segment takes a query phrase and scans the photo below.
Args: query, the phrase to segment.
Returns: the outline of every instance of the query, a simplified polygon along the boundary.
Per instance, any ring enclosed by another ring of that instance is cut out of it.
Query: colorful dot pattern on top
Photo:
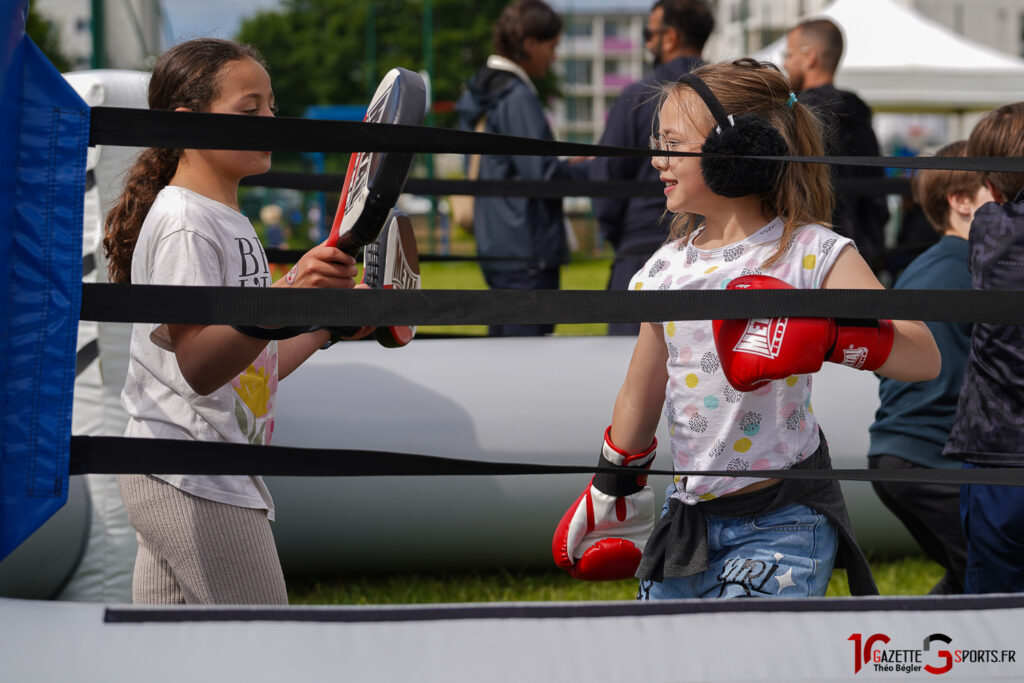
[[[818,426],[810,406],[811,376],[791,376],[749,392],[738,392],[726,382],[715,346],[710,321],[666,321],[661,325],[668,350],[665,414],[676,470],[716,470],[737,472],[789,468],[813,452],[818,446]],[[854,243],[819,225],[804,226],[795,233],[783,258],[767,269],[762,265],[776,253],[782,237],[783,222],[777,218],[746,240],[717,249],[703,250],[693,245],[699,229],[686,245],[676,241],[663,246],[631,280],[630,290],[686,289],[723,289],[735,278],[751,274],[762,274],[780,278],[796,288],[819,288],[842,249]],[[762,480],[748,477],[689,476],[677,482],[676,497],[689,504],[710,500]]]

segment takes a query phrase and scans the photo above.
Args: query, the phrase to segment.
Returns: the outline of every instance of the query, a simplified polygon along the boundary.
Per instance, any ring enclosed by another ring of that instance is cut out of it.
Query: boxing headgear
[[[715,119],[716,125],[708,135],[703,146],[703,152],[725,155],[718,157],[701,157],[701,166],[703,179],[710,189],[717,194],[728,197],[740,197],[750,195],[765,195],[773,190],[783,169],[783,161],[749,158],[749,156],[784,156],[789,154],[789,147],[777,129],[762,117],[750,113],[727,115],[719,100],[698,76],[688,73],[677,79],[689,85],[704,102]]]

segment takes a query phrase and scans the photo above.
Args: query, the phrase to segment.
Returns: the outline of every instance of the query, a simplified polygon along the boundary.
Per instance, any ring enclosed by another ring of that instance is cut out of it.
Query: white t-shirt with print
[[[132,332],[128,373],[121,399],[129,418],[125,436],[239,443],[269,444],[274,426],[274,401],[278,380],[278,343],[272,340],[246,370],[225,385],[205,397],[194,392],[181,374],[164,325],[135,323]],[[158,194],[143,224],[132,260],[132,284],[267,287],[272,282],[265,253],[249,220],[235,209],[182,187],[167,186]],[[197,497],[239,506],[266,510],[271,520],[274,515],[273,501],[262,479],[256,475],[153,475]]]
[[[790,468],[813,453],[819,445],[818,427],[811,406],[811,375],[795,376],[772,382],[752,392],[738,392],[727,383],[715,346],[711,321],[668,321],[661,323],[668,351],[665,413],[676,470],[758,470]],[[704,250],[691,244],[702,229],[697,229],[686,244],[678,240],[661,247],[631,279],[631,289],[724,289],[732,279],[749,274],[767,274],[800,289],[820,288],[840,252],[853,242],[820,225],[806,225],[796,232],[786,253],[776,264],[766,268],[762,265],[776,253],[782,236],[783,222],[778,217],[749,238],[718,249]],[[675,496],[688,505],[710,500],[763,479],[691,476],[677,482]]]

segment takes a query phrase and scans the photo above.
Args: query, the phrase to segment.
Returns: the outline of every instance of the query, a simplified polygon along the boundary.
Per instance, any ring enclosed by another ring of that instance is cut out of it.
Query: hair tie
[[[787,107],[790,108],[798,101],[796,94],[794,92],[790,92],[786,104]]]

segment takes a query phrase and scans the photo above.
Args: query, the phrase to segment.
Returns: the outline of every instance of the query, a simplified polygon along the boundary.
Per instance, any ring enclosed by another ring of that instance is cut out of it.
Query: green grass
[[[539,572],[472,571],[413,574],[345,575],[333,577],[288,577],[289,598],[292,604],[313,605],[439,604],[474,602],[564,602],[634,600],[638,583],[634,580],[596,583],[578,581],[557,570]],[[924,595],[941,578],[943,571],[940,566],[923,557],[907,557],[894,560],[872,560],[871,565],[882,595]],[[849,596],[845,570],[835,570],[827,593],[828,597]]]
[[[497,572],[446,572],[426,574],[394,574],[378,576],[357,575],[322,578],[288,579],[290,601],[295,604],[356,605],[392,604],[441,604],[448,603],[528,601],[532,602],[627,600],[635,598],[637,586],[635,581],[593,583],[577,581],[558,571],[542,572]]]
[[[478,263],[472,262],[423,262],[421,266],[422,286],[427,289],[483,290],[487,288]],[[568,290],[601,290],[606,288],[611,262],[609,258],[575,261],[561,268],[561,288]],[[486,335],[487,327],[482,325],[461,325],[457,326],[420,326],[417,333],[430,334]],[[585,324],[557,324],[555,330],[555,335],[604,335],[608,326],[604,323]]]
[[[903,558],[883,560],[870,560],[871,568],[881,595],[926,595],[944,574],[944,568],[924,556],[909,556]],[[835,570],[826,593],[828,597],[849,596],[845,570]]]

